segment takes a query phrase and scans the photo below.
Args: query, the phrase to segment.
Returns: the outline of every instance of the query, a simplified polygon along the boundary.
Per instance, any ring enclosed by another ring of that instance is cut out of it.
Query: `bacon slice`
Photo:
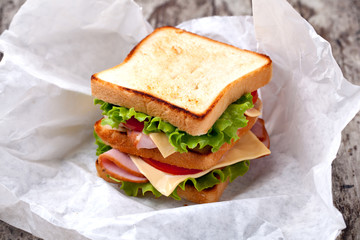
[[[136,166],[128,155],[121,152],[115,149],[112,149],[100,155],[98,159],[97,164],[101,171],[119,180],[134,182],[147,182],[148,180],[144,177]]]

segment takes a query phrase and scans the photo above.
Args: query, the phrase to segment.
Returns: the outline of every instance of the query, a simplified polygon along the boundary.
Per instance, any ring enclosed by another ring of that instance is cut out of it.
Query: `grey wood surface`
[[[334,56],[341,68],[345,76],[350,82],[360,85],[360,0],[289,0],[290,4],[306,19],[312,24],[318,33],[331,43]],[[337,239],[360,239],[360,147],[360,113],[358,113],[342,132],[342,142],[336,158],[332,166],[333,192],[334,204],[343,214],[347,227]],[[228,0],[158,0],[154,1],[146,0],[135,0],[143,9],[143,13],[154,28],[166,25],[176,25],[183,21],[200,17],[216,15],[224,16],[237,15],[251,15],[251,0],[232,1]],[[0,33],[7,28],[13,16],[25,0],[0,0]],[[0,221],[0,240],[11,239],[39,239],[29,234]]]

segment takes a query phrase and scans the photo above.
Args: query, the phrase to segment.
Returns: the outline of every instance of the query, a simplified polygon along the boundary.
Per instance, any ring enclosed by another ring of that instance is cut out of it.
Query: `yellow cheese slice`
[[[165,158],[176,152],[175,148],[170,144],[167,136],[163,133],[150,133],[149,136],[157,147],[160,152],[164,158]]]
[[[249,131],[248,133],[244,134],[231,150],[226,153],[223,158],[218,164],[213,167],[209,169],[196,174],[186,175],[174,175],[162,172],[151,166],[142,160],[142,159],[135,156],[130,156],[133,161],[140,171],[150,182],[159,192],[166,196],[168,196],[174,191],[178,184],[190,177],[193,178],[197,178],[202,176],[215,169],[223,167],[234,164],[241,161],[246,160],[254,159],[262,156],[270,154],[270,150],[260,141],[258,139],[253,133]]]

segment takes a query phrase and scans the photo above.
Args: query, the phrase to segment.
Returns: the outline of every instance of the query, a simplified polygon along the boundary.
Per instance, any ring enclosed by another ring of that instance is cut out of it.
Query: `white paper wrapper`
[[[360,109],[360,87],[352,85],[345,80],[331,53],[330,44],[316,34],[310,25],[284,1],[272,0],[253,0],[254,17],[214,17],[195,20],[181,24],[182,28],[244,48],[265,53],[272,58],[274,66],[272,82],[260,90],[264,105],[264,116],[271,139],[272,156],[252,161],[249,173],[229,185],[219,203],[197,205],[165,198],[155,199],[151,197],[132,198],[97,177],[94,164],[96,147],[92,135],[92,125],[100,117],[100,110],[92,104],[90,93],[90,76],[94,73],[120,63],[133,46],[152,30],[144,19],[138,6],[131,1],[99,0],[56,0],[50,1],[28,0],[15,17],[10,27],[0,38],[0,48],[5,54],[0,66],[0,100],[2,104],[0,114],[0,219],[45,239],[260,239],[334,239],[341,229],[345,227],[341,214],[333,207],[331,188],[331,162],[335,158],[341,139],[341,131]]]

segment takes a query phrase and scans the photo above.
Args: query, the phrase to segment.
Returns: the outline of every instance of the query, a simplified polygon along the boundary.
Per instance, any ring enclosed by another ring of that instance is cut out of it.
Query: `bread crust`
[[[251,92],[265,85],[270,81],[272,74],[272,63],[269,57],[261,54],[250,52],[261,58],[266,60],[266,64],[256,70],[235,79],[224,88],[219,91],[207,109],[202,112],[195,112],[182,106],[178,106],[171,103],[148,92],[132,89],[109,82],[104,80],[99,77],[100,73],[94,74],[91,78],[91,82],[92,94],[96,97],[102,100],[119,106],[123,106],[129,108],[134,108],[136,111],[143,112],[151,116],[159,117],[177,127],[181,130],[195,136],[205,134],[230,104],[239,98],[245,93]],[[212,42],[242,51],[249,52],[251,51],[237,49],[236,47],[210,39],[182,30],[170,27],[163,27],[156,30],[144,39],[132,50],[123,63],[110,69],[104,71],[110,71],[119,68],[130,61],[134,55],[138,54],[145,42],[158,32],[163,31],[175,31],[181,34],[186,34]]]
[[[113,148],[117,149],[122,152],[141,157],[153,159],[157,161],[173,165],[190,169],[196,169],[205,170],[210,168],[218,163],[221,158],[235,143],[235,140],[230,144],[224,143],[217,152],[213,153],[205,153],[192,152],[182,153],[176,152],[166,158],[165,159],[157,148],[153,149],[137,149],[136,144],[133,138],[129,138],[126,133],[115,130],[113,130],[101,125],[101,119],[94,124],[94,129],[97,134],[105,143]],[[237,135],[240,137],[245,133],[250,130],[257,120],[257,117],[247,117],[248,123],[246,127],[242,128],[237,131]],[[259,99],[256,105],[260,111],[262,104]]]
[[[194,186],[190,184],[186,184],[185,186],[185,190],[183,190],[179,187],[177,188],[177,192],[180,197],[188,200],[195,203],[210,203],[219,201],[221,197],[229,182],[227,179],[226,181],[218,184],[210,188],[207,188],[201,191],[198,191]]]

